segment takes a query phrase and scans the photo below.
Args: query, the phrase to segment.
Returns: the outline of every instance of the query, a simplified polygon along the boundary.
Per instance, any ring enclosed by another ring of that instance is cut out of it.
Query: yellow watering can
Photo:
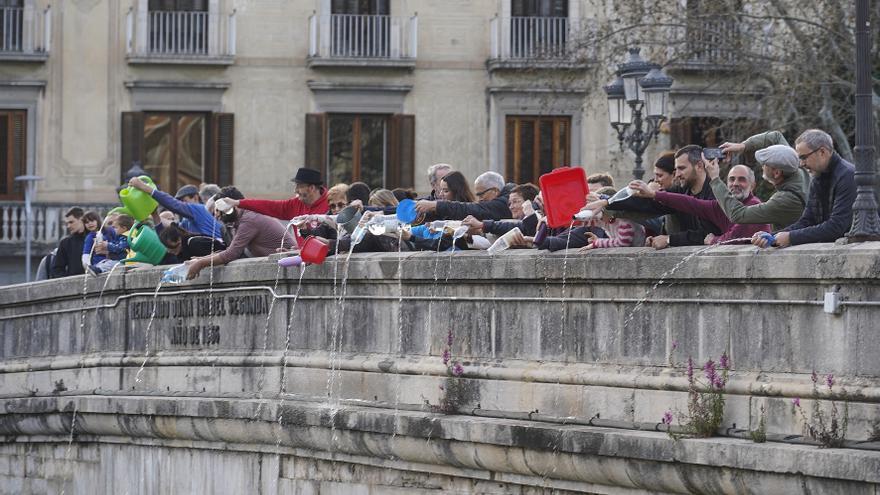
[[[146,225],[138,223],[127,233],[128,244],[132,254],[124,260],[126,263],[133,262],[142,262],[154,265],[159,265],[167,253],[167,249],[161,242],[154,229]]]
[[[150,195],[133,187],[129,186],[119,191],[119,197],[127,213],[140,222],[146,220],[156,208],[158,204]],[[149,176],[144,175],[139,177],[145,183],[155,188],[155,184]]]

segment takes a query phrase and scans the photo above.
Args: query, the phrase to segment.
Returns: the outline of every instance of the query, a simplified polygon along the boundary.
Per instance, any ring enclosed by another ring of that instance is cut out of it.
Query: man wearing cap
[[[738,224],[772,224],[774,230],[779,230],[794,223],[802,215],[806,203],[809,180],[806,173],[799,169],[797,153],[786,144],[776,144],[755,151],[755,158],[762,167],[763,178],[775,188],[773,195],[764,203],[749,205],[742,202],[733,196],[720,178],[720,173],[718,161],[706,162],[706,171],[711,180],[710,185],[720,206],[731,222]]]
[[[150,195],[164,208],[176,214],[181,218],[180,227],[192,233],[208,236],[217,239],[222,239],[222,226],[212,215],[201,202],[198,188],[193,185],[185,185],[179,188],[174,198],[169,194],[149,185],[142,181],[137,176],[129,180],[129,185]]]
[[[323,184],[320,172],[316,170],[302,167],[297,172],[292,180],[295,184],[295,190],[296,196],[289,199],[282,200],[243,199],[239,201],[231,201],[231,205],[286,221],[302,215],[315,214],[326,214],[329,210],[327,191]]]
[[[795,142],[795,151],[800,164],[813,176],[806,207],[798,220],[777,233],[771,244],[780,247],[810,243],[833,242],[844,236],[852,224],[853,206],[856,196],[855,167],[834,151],[832,138],[824,131],[817,129],[810,129],[803,132]],[[763,232],[759,232],[752,238],[752,243],[760,247],[768,247],[770,241],[765,237]]]

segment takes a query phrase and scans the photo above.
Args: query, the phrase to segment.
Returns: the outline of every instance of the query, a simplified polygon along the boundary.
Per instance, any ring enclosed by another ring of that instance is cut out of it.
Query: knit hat
[[[799,159],[794,149],[786,145],[774,145],[755,151],[755,158],[760,165],[765,165],[781,171],[787,176],[792,174],[798,170],[799,166]]]

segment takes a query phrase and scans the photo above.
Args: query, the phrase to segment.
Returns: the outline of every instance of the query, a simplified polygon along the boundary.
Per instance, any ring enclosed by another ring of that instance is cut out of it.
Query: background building
[[[43,256],[63,233],[60,213],[69,206],[113,203],[124,174],[137,160],[163,190],[174,191],[184,183],[234,183],[248,196],[279,198],[291,195],[290,176],[302,164],[321,169],[329,183],[363,180],[374,187],[412,187],[426,193],[425,168],[436,162],[450,163],[470,178],[486,170],[499,171],[515,182],[536,182],[539,175],[561,165],[583,166],[588,172],[610,171],[620,182],[631,177],[632,154],[619,150],[616,133],[608,126],[606,101],[600,85],[584,77],[599,64],[588,41],[603,20],[589,0],[447,0],[234,0],[0,0],[0,260],[0,283],[23,279],[23,188],[11,178],[26,173],[44,177],[37,187],[35,255]],[[657,150],[688,142],[701,142],[710,117],[720,117],[717,92],[702,97],[705,71],[696,71],[691,87],[687,76],[674,75],[672,142],[666,125],[658,143],[644,155],[650,165]]]

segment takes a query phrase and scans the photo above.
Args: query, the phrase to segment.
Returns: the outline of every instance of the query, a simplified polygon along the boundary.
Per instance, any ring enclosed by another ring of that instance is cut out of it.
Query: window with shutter
[[[392,115],[374,114],[307,114],[306,119],[306,166],[322,170],[328,184],[345,183],[360,181],[367,183],[371,187],[411,187],[413,183],[415,126],[414,116],[399,114]]]
[[[152,177],[160,189],[171,192],[186,184],[198,184],[202,182],[214,182],[224,185],[231,184],[233,177],[234,118],[232,114],[223,113],[217,114],[178,112],[124,112],[122,116],[122,160],[120,171],[122,179],[135,160],[140,162],[145,171]]]
[[[567,116],[507,116],[505,129],[506,171],[508,180],[520,184],[528,182],[537,183],[540,176],[558,167],[570,165],[571,118]]]
[[[24,196],[24,191],[21,183],[14,181],[15,177],[26,174],[26,123],[27,115],[25,111],[17,110],[0,110],[0,199],[11,200],[21,200]]]

